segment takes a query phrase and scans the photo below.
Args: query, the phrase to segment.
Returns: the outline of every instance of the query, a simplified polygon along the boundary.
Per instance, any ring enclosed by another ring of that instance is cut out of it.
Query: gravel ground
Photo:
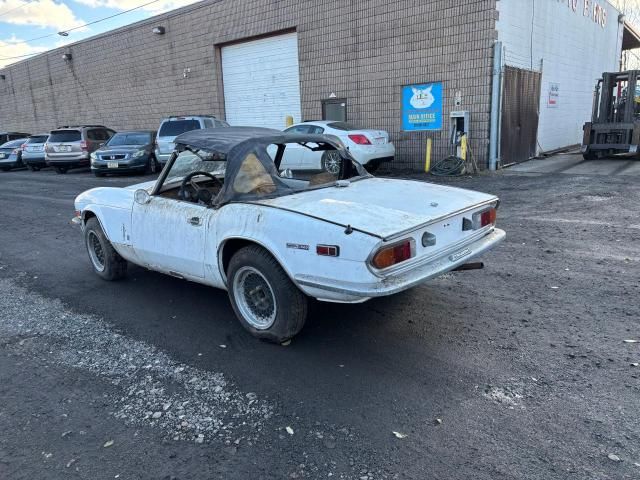
[[[234,318],[225,293],[137,268],[122,282],[104,283],[91,272],[78,230],[69,225],[74,195],[97,184],[126,185],[141,179],[117,178],[95,179],[82,172],[60,175],[46,172],[11,172],[0,177],[0,429],[0,478],[130,478],[189,479],[194,478],[515,479],[640,479],[640,304],[640,220],[637,214],[640,195],[633,177],[505,174],[438,181],[495,193],[502,198],[498,224],[509,234],[504,244],[484,257],[485,270],[450,274],[400,295],[351,306],[312,304],[310,325],[287,347],[271,346],[247,336]]]

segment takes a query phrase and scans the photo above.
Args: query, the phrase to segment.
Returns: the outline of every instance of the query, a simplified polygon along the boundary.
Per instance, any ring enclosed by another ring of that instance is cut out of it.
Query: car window
[[[159,136],[164,137],[174,137],[183,133],[194,130],[200,129],[200,125],[199,121],[195,120],[171,120],[169,121],[165,121],[162,125],[159,132]]]
[[[49,137],[48,142],[52,143],[59,142],[75,142],[81,140],[81,132],[77,130],[61,130],[57,131],[53,131]]]
[[[87,139],[92,140],[98,140],[97,135],[97,130],[93,129],[89,129],[88,131],[87,129]]]
[[[16,140],[12,140],[1,145],[0,148],[13,148],[18,147],[24,143],[23,139],[20,139]]]
[[[204,127],[207,128],[214,128],[214,124],[212,120],[210,119],[203,119]]]
[[[249,153],[242,162],[239,170],[234,180],[233,188],[236,193],[243,194],[269,195],[275,192],[276,186],[271,176],[262,163],[258,159],[254,153]]]
[[[107,140],[109,139],[111,135],[109,131],[106,129],[96,129],[95,132],[96,140],[102,141]]]
[[[26,143],[29,144],[41,144],[46,142],[48,137],[49,136],[33,136],[28,139]]]
[[[328,126],[334,129],[339,130],[347,131],[354,130],[359,130],[359,128],[351,124],[344,122],[333,122],[328,124]]]
[[[108,146],[133,145],[145,145],[151,143],[151,134],[147,133],[116,133],[107,143]]]
[[[298,134],[306,134],[310,133],[311,126],[307,125],[297,125],[290,127],[283,131],[287,133]]]
[[[203,171],[218,174],[223,174],[226,166],[226,162],[221,160],[221,157],[212,155],[210,152],[199,150],[197,155],[190,151],[185,150],[179,153],[165,179],[164,184],[170,184],[183,178],[189,174],[198,171]]]
[[[314,134],[321,134],[324,132],[324,128],[317,126],[310,126],[310,130],[309,133]]]

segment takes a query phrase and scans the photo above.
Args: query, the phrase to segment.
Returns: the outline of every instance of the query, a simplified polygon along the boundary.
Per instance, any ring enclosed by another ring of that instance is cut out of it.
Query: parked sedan
[[[506,234],[496,227],[497,196],[417,181],[372,177],[333,136],[283,133],[276,130],[246,127],[193,130],[175,138],[176,148],[157,180],[127,187],[96,187],[75,198],[76,215],[72,222],[81,225],[90,262],[96,274],[108,281],[125,277],[129,262],[176,277],[228,290],[233,309],[244,327],[254,336],[279,343],[296,335],[305,323],[309,297],[328,302],[355,303],[404,291],[463,265],[497,245]],[[297,180],[280,173],[281,161],[288,147],[314,143],[320,151],[336,151],[342,160],[338,174],[320,172],[305,180]],[[278,147],[275,159],[267,152],[270,145]]]
[[[26,137],[21,139],[13,140],[0,145],[0,168],[4,171],[8,171],[14,168],[18,168],[25,167],[22,158],[22,151],[21,146],[27,141]]]
[[[48,132],[43,134],[31,135],[22,147],[22,160],[30,170],[37,171],[47,166],[45,158],[44,146],[49,136]]]
[[[126,131],[116,133],[106,144],[91,154],[91,171],[98,177],[110,173],[133,172],[140,172],[155,173],[161,169],[154,154],[155,136],[155,131]]]
[[[331,135],[339,138],[344,146],[354,158],[370,172],[374,172],[382,163],[392,161],[395,155],[395,147],[389,140],[389,133],[383,130],[362,129],[345,122],[331,121],[310,121],[294,125],[285,130],[286,133]],[[297,148],[291,148],[284,157],[281,168],[295,170],[323,170],[337,175],[340,164],[340,157],[333,151],[326,151],[314,150],[302,145]]]

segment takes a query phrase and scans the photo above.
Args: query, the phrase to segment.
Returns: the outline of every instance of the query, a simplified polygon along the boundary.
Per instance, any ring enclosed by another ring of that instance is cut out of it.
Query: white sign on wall
[[[550,82],[549,85],[548,93],[547,108],[557,108],[559,103],[559,83]]]

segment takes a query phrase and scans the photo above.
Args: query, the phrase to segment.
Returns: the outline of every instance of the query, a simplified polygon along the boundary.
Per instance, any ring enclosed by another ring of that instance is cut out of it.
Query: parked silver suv
[[[218,119],[214,116],[206,115],[194,115],[192,116],[174,116],[163,119],[160,124],[157,135],[155,155],[158,162],[163,166],[169,159],[174,149],[175,145],[173,141],[175,137],[185,132],[193,130],[223,127],[229,127],[228,123]]]
[[[54,168],[57,173],[66,173],[70,168],[88,166],[90,165],[90,154],[101,146],[116,132],[113,130],[100,125],[85,125],[83,126],[64,126],[52,131],[45,145],[45,157],[46,163]]]

